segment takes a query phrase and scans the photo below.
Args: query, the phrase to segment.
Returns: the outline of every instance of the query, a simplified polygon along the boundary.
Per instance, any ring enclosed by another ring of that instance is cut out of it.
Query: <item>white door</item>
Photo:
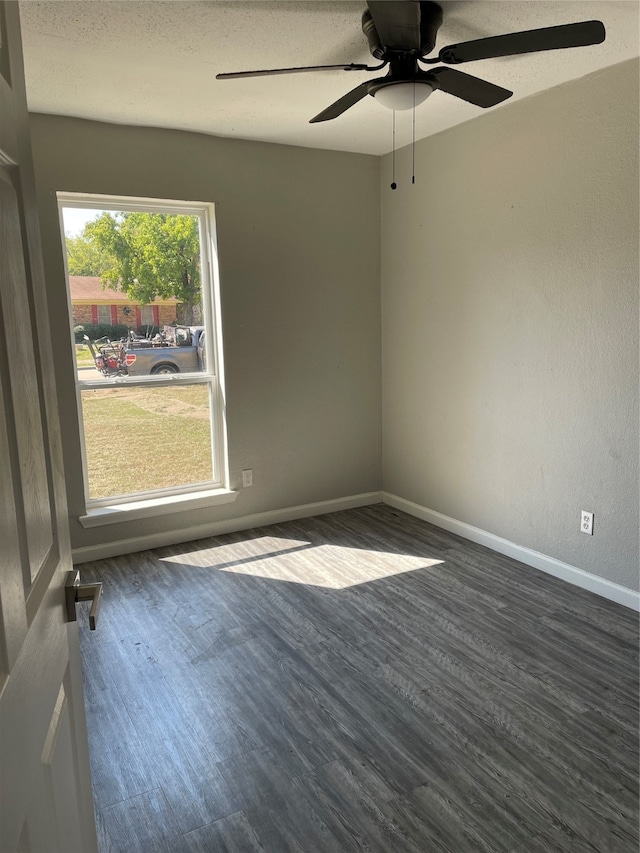
[[[0,853],[94,853],[97,849],[90,780],[77,629],[77,623],[66,622],[64,587],[71,561],[58,420],[47,319],[45,283],[43,274],[28,129],[17,2],[0,3],[0,783]]]

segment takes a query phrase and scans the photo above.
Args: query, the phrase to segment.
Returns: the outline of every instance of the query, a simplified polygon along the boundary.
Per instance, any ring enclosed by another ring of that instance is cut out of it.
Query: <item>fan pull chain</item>
[[[395,179],[395,160],[396,138],[396,114],[395,109],[392,114],[392,182],[390,186],[392,190],[396,190],[397,186]]]
[[[413,99],[412,122],[412,184],[415,184],[415,142],[416,120],[416,83],[414,79],[413,90]]]

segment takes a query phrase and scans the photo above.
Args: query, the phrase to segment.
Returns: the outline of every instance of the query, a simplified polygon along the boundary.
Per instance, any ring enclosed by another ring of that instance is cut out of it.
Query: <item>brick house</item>
[[[148,304],[143,304],[130,299],[126,293],[103,287],[100,277],[86,276],[69,276],[70,294],[74,326],[82,324],[121,324],[137,330],[144,326],[152,325],[159,327],[175,323],[178,300],[174,297],[164,299],[159,298]]]

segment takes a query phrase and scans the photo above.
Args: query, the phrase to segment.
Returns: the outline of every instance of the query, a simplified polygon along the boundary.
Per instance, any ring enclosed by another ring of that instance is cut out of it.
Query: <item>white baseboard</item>
[[[336,499],[274,510],[191,527],[180,531],[166,531],[78,548],[72,551],[74,565],[81,563],[204,538],[217,535],[384,502],[400,510],[521,562],[632,609],[640,612],[640,593],[622,586],[553,558],[387,492],[371,492]]]
[[[74,565],[96,560],[171,545],[242,530],[364,506],[382,502],[382,492],[371,492],[330,500],[274,510],[191,527],[178,531],[174,530],[109,542],[73,549],[72,554]]]
[[[384,503],[453,533],[513,558],[523,563],[634,610],[640,612],[640,593],[617,584],[573,566],[470,525],[387,492],[382,492],[382,499]]]

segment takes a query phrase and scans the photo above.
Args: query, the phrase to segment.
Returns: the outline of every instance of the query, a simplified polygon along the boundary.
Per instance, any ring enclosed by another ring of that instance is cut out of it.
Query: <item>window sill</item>
[[[145,500],[116,504],[89,509],[85,515],[79,517],[79,521],[83,528],[91,528],[109,524],[129,521],[171,513],[189,511],[200,508],[230,503],[235,501],[239,493],[228,489],[213,489],[208,491],[195,492]]]

